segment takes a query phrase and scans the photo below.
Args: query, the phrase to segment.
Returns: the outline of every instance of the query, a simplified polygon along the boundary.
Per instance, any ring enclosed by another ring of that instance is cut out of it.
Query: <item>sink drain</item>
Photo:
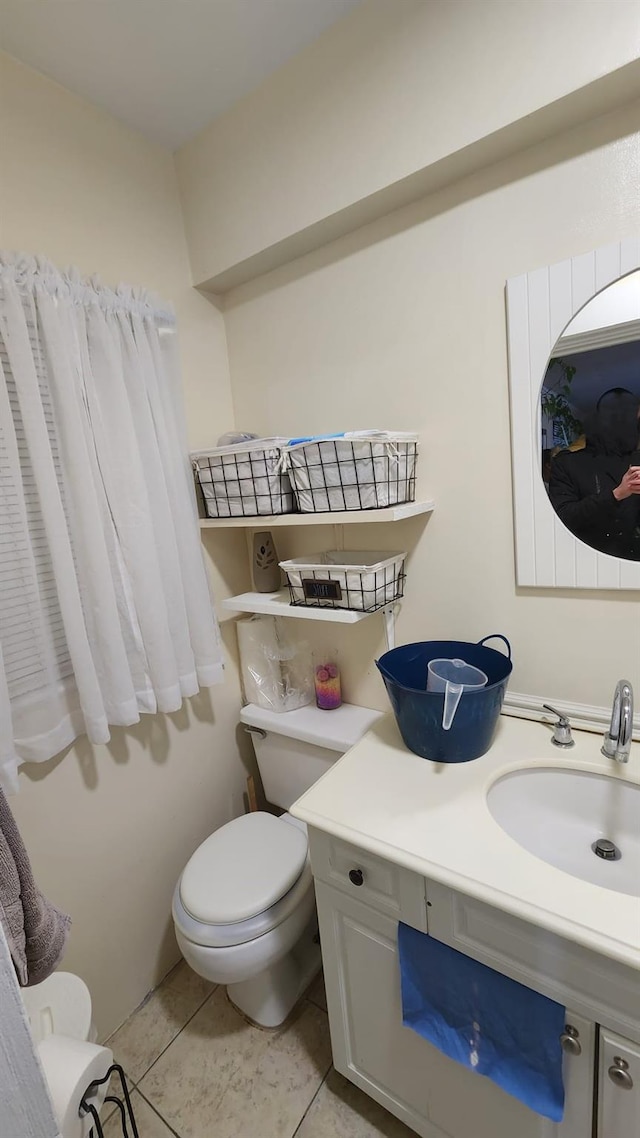
[[[592,851],[600,858],[604,860],[615,861],[620,860],[622,855],[617,846],[611,841],[607,839],[597,839],[591,846]]]

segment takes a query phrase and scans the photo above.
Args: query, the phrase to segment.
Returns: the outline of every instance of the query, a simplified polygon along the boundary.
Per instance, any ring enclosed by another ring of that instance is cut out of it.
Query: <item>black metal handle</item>
[[[350,880],[353,885],[358,887],[362,886],[364,881],[364,877],[363,873],[361,869],[351,869],[348,875]]]

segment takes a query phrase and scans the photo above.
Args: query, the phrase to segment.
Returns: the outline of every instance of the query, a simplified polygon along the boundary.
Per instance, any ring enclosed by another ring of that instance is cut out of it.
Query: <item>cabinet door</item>
[[[598,1094],[598,1138],[637,1138],[640,1133],[640,1046],[606,1029],[600,1029],[600,1048]]]
[[[566,1056],[565,1069],[566,1103],[564,1123],[557,1125],[533,1113],[486,1078],[476,1075],[443,1055],[413,1031],[402,1026],[402,1018],[396,921],[319,882],[316,887],[334,1062],[339,1071],[425,1138],[591,1138],[595,1028],[585,1020],[568,1013],[568,1019],[579,1032],[580,1056]]]

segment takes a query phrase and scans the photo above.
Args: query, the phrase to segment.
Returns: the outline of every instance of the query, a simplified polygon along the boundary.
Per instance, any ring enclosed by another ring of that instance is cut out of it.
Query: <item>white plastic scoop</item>
[[[484,687],[487,683],[488,677],[484,672],[460,659],[434,659],[429,662],[427,670],[427,691],[441,691],[445,692],[442,726],[444,730],[449,730],[454,718],[463,691],[472,690]]]

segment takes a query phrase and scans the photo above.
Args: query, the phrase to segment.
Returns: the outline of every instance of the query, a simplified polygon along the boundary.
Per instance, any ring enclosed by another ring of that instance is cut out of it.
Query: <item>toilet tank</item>
[[[250,731],[266,798],[270,803],[286,810],[352,746],[383,716],[381,712],[347,704],[330,711],[322,711],[313,706],[304,707],[294,711],[278,714],[250,704],[241,710],[241,720]]]

